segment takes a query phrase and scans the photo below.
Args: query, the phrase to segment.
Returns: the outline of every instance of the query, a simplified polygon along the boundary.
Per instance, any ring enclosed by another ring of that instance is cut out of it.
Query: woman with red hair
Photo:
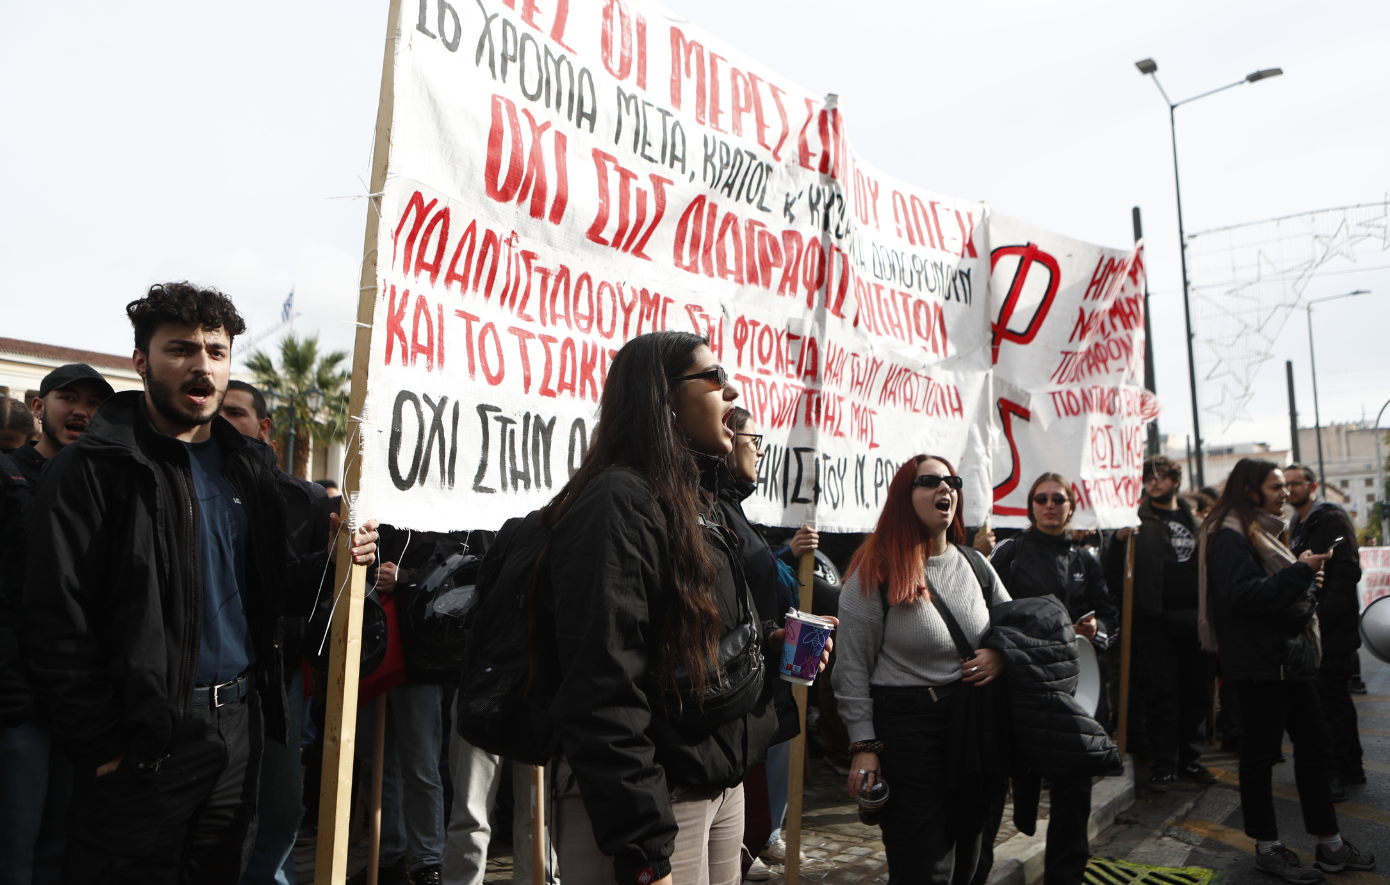
[[[841,598],[834,687],[851,740],[852,761],[848,788],[852,797],[882,777],[891,793],[880,817],[891,884],[932,882],[941,885],[965,885],[974,878],[982,856],[982,834],[1003,779],[969,780],[982,770],[1000,768],[999,729],[977,727],[989,706],[976,690],[992,684],[1005,668],[1000,652],[977,647],[990,622],[988,608],[1011,599],[997,575],[978,552],[965,546],[961,479],[947,459],[921,454],[905,464],[893,478],[876,529],[854,557]]]

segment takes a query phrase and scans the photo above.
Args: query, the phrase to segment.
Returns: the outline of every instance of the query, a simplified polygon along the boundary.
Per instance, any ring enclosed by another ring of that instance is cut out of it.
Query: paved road
[[[1203,760],[1223,781],[1207,789],[1190,782],[1181,782],[1167,795],[1155,795],[1140,787],[1135,808],[1099,837],[1093,848],[1095,854],[1166,866],[1199,866],[1218,870],[1230,885],[1267,885],[1278,880],[1253,869],[1253,842],[1243,833],[1243,817],[1239,804],[1236,756],[1229,754],[1209,754]],[[1343,834],[1358,845],[1375,851],[1381,863],[1376,873],[1351,873],[1329,876],[1331,882],[1352,885],[1390,885],[1390,668],[1362,653],[1363,677],[1370,691],[1356,698],[1368,785],[1349,787],[1349,801],[1336,805]],[[1275,804],[1282,838],[1293,848],[1310,856],[1315,840],[1303,833],[1291,759],[1275,768]],[[1142,786],[1148,772],[1141,770],[1137,777]]]

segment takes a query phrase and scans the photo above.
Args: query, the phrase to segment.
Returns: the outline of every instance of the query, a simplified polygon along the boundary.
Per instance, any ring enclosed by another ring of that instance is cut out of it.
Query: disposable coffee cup
[[[786,635],[778,674],[782,679],[797,685],[812,686],[819,669],[820,658],[834,628],[834,624],[829,619],[792,609],[787,612],[785,625]]]

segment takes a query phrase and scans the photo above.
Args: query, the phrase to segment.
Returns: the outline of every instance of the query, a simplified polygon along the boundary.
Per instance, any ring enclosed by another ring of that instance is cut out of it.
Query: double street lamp
[[[1250,74],[1241,80],[1175,103],[1171,101],[1156,76],[1157,64],[1153,59],[1145,59],[1135,63],[1141,74],[1152,76],[1170,110],[1170,128],[1172,139],[1182,273],[1184,311],[1186,326],[1188,363],[1194,439],[1196,444],[1196,487],[1205,486],[1203,439],[1201,433],[1196,381],[1188,275],[1186,265],[1186,243],[1182,217],[1180,184],[1178,178],[1178,160],[1175,123],[1175,111],[1177,107],[1237,86],[1281,75],[1283,70],[1279,68],[1263,69]]]
[[[312,386],[302,391],[290,390],[287,394],[283,394],[274,387],[263,388],[262,392],[272,413],[285,405],[289,414],[288,428],[286,432],[288,451],[286,462],[289,467],[289,473],[294,474],[295,445],[297,436],[297,407],[301,399],[310,415],[317,415],[323,406],[324,393],[316,387]]]

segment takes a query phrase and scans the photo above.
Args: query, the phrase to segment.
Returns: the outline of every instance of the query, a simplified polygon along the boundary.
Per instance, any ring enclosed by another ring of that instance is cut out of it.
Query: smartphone
[[[1083,615],[1077,619],[1077,623],[1081,623],[1085,622],[1089,618],[1094,618],[1096,612],[1093,610]]]
[[[1328,547],[1323,553],[1332,553],[1337,547],[1337,546],[1345,541],[1345,536],[1339,536],[1332,541]]]

